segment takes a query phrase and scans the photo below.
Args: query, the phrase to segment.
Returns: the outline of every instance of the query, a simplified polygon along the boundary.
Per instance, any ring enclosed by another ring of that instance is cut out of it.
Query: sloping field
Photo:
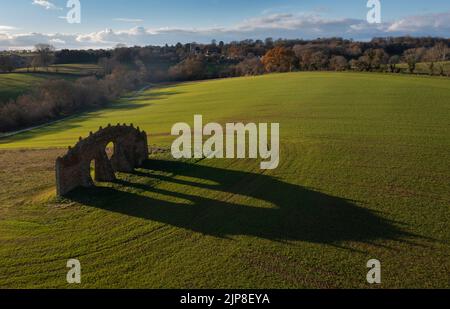
[[[93,75],[97,73],[102,73],[102,68],[96,64],[85,64],[81,63],[79,64],[57,64],[51,65],[47,68],[41,68],[43,67],[36,68],[36,72],[65,74],[79,76],[88,75]],[[25,72],[34,71],[34,68],[22,68],[15,71],[17,72]]]
[[[49,73],[8,73],[4,74],[0,74],[0,103],[7,101],[10,99],[14,99],[35,87],[40,83],[48,79],[65,79],[72,80],[76,77],[73,75],[63,73],[59,74]]]
[[[77,257],[82,265],[82,287],[208,288],[289,288],[366,287],[367,260],[378,259],[382,265],[382,287],[449,287],[450,256],[450,80],[440,78],[348,73],[293,73],[172,85],[146,91],[138,99],[121,101],[109,109],[91,113],[43,128],[0,140],[0,287],[66,287],[66,261]],[[54,159],[65,151],[57,147],[66,147],[100,126],[118,122],[138,125],[149,133],[149,144],[158,148],[144,167],[131,174],[119,174],[119,181],[113,184],[100,184],[95,188],[77,190],[68,199],[56,200],[54,190]],[[258,160],[228,160],[172,161],[167,150],[174,138],[170,136],[171,126],[178,121],[192,123],[194,114],[203,114],[205,122],[279,122],[281,130],[281,159],[279,169],[261,172]]]
[[[10,74],[0,74],[0,103],[9,100],[7,99],[15,98],[33,87],[46,78],[49,77],[43,74],[22,74],[12,73]]]

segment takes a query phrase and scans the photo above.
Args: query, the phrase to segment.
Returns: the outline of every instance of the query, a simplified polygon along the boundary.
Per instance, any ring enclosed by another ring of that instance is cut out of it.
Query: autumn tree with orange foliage
[[[295,69],[296,58],[295,53],[289,48],[280,46],[272,49],[268,51],[262,59],[262,62],[267,73],[276,72],[290,72]]]

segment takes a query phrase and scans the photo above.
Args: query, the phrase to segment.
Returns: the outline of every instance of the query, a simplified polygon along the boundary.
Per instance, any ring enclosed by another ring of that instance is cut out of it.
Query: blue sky
[[[367,0],[204,0],[81,0],[81,24],[69,24],[64,18],[69,10],[66,6],[68,0],[0,0],[0,49],[27,48],[40,41],[53,43],[57,48],[111,47],[118,43],[130,45],[158,44],[195,41],[207,42],[214,38],[227,41],[249,38],[281,37],[286,38],[309,38],[338,36],[363,40],[367,40],[374,36],[401,35],[413,35],[450,36],[450,0],[381,0],[382,10],[382,25],[369,25],[366,20],[367,10]]]

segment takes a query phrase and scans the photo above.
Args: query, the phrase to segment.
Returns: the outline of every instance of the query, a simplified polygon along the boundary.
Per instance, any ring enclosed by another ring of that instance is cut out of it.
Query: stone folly
[[[148,157],[148,145],[146,132],[132,126],[118,124],[117,126],[113,126],[109,125],[105,128],[100,127],[99,131],[92,133],[85,139],[81,138],[74,148],[70,147],[66,155],[57,159],[56,164],[56,179],[57,195],[62,196],[79,187],[89,187],[94,186],[94,182],[91,176],[91,162],[95,161],[95,180],[102,182],[111,182],[116,179],[115,172],[132,172],[135,168],[140,166]],[[106,148],[111,142],[114,146],[114,150],[110,159],[107,154]]]

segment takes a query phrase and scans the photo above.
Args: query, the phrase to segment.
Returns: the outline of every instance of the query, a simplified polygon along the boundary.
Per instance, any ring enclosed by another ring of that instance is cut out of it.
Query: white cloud
[[[0,30],[5,31],[11,30],[15,30],[17,28],[10,26],[0,25]]]
[[[40,6],[46,9],[47,10],[60,10],[62,9],[58,7],[53,3],[52,2],[45,0],[33,0],[32,4],[35,5]]]
[[[14,48],[27,49],[38,43],[49,43],[58,48],[109,48],[121,43],[129,46],[138,45],[148,45],[153,44],[162,45],[166,43],[173,44],[177,42],[209,42],[214,38],[218,40],[228,41],[246,39],[263,39],[267,37],[298,38],[310,39],[320,37],[337,37],[352,38],[356,40],[367,40],[377,36],[418,35],[450,37],[450,12],[445,13],[422,15],[382,24],[369,24],[364,20],[344,18],[340,19],[326,18],[318,14],[305,14],[281,13],[263,16],[246,20],[231,27],[187,28],[164,28],[150,29],[138,26],[127,30],[116,31],[109,29],[90,33],[78,34],[49,34],[37,33],[11,34],[6,27],[0,35],[0,49],[10,49]]]
[[[63,40],[59,38],[52,38],[54,39],[50,39],[49,42],[53,44],[65,44],[67,43]]]
[[[430,32],[441,33],[445,33],[448,35],[450,31],[450,13],[440,13],[438,14],[431,14],[415,16],[404,18],[395,22],[391,24],[387,30],[389,32],[393,32],[410,31],[422,33]]]
[[[10,31],[15,30],[18,28],[10,26],[0,25],[0,33],[4,33]]]
[[[114,21],[124,22],[131,23],[141,23],[145,20],[141,19],[125,18],[115,18]]]
[[[246,20],[235,27],[235,30],[240,31],[249,31],[273,29],[301,31],[301,32],[306,34],[311,33],[321,33],[328,37],[327,33],[340,31],[344,31],[344,33],[354,25],[363,22],[363,21],[355,19],[327,19],[318,14],[303,14],[279,13],[250,19]]]

